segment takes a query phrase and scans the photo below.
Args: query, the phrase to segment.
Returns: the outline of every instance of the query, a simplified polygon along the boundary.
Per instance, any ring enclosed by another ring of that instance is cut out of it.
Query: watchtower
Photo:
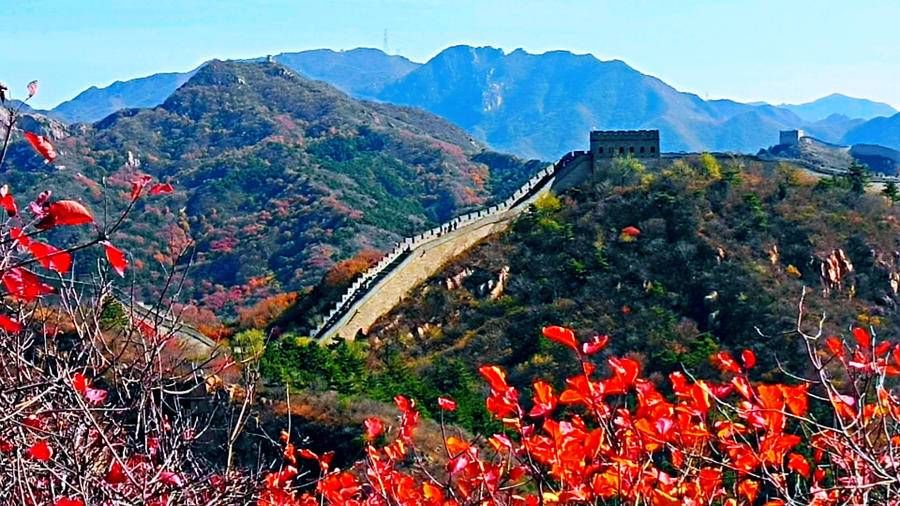
[[[626,157],[630,156],[639,159],[643,162],[657,162],[660,157],[660,136],[658,130],[613,130],[609,131],[590,131],[590,150],[595,166],[606,161],[609,161],[616,157]]]
[[[590,131],[590,148],[592,156],[597,159],[632,156],[636,158],[659,158],[659,130],[616,130],[614,131]]]
[[[779,144],[782,145],[794,146],[799,144],[802,137],[804,137],[804,133],[803,130],[796,129],[794,130],[784,130],[780,131],[779,140]]]

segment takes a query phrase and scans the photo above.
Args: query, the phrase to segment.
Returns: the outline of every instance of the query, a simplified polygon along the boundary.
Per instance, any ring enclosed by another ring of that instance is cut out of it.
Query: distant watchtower
[[[803,130],[795,129],[797,130],[784,130],[780,131],[779,142],[780,145],[786,145],[790,146],[799,145],[800,139],[804,137],[804,133]]]
[[[594,161],[595,167],[599,164],[617,157],[625,157],[630,156],[640,159],[645,162],[654,162],[660,159],[660,136],[658,130],[616,130],[614,131],[590,131],[590,152]]]

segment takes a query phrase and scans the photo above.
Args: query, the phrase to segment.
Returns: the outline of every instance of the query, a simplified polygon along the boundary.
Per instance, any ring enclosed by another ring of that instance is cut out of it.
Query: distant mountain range
[[[578,55],[562,50],[535,55],[519,49],[508,53],[492,47],[454,46],[446,49],[423,65],[373,49],[357,49],[349,51],[316,50],[274,55],[275,60],[312,79],[323,80],[356,97],[418,107],[441,116],[458,125],[493,148],[523,156],[551,160],[568,151],[584,148],[589,129],[660,128],[664,151],[727,151],[754,152],[777,142],[778,129],[803,128],[816,137],[832,143],[874,143],[900,147],[900,135],[879,117],[897,113],[890,105],[836,94],[809,103],[792,105],[747,104],[728,100],[705,100],[694,94],[678,91],[657,78],[643,74],[620,61],[602,61],[590,55]],[[90,89],[47,113],[66,122],[92,122],[122,108],[157,106],[197,71],[178,74],[160,74]]]
[[[54,165],[65,170],[50,170],[21,138],[12,146],[4,178],[19,196],[33,196],[50,187],[56,196],[81,199],[97,210],[104,209],[103,193],[113,208],[124,206],[130,182],[141,172],[174,184],[176,192],[164,198],[141,201],[125,233],[113,240],[133,256],[136,270],[142,265],[170,265],[188,243],[197,245],[184,294],[216,311],[252,301],[261,290],[294,291],[316,284],[331,265],[365,250],[388,250],[395,241],[509,195],[544,164],[489,152],[465,132],[433,114],[417,109],[352,99],[327,83],[307,79],[276,63],[213,61],[201,67],[159,106],[118,111],[97,122],[70,128],[39,116],[25,116],[29,129],[50,137],[60,155]],[[146,297],[161,285],[158,268],[139,276]],[[139,83],[147,98],[153,76]],[[97,182],[103,179],[109,187],[104,193]],[[138,85],[127,81],[117,89]],[[171,76],[157,82],[173,83]]]
[[[847,117],[867,120],[882,116],[890,116],[899,112],[887,104],[860,98],[855,98],[840,94],[832,94],[814,101],[802,104],[783,104],[778,106],[789,110],[805,121],[816,122],[837,114]]]

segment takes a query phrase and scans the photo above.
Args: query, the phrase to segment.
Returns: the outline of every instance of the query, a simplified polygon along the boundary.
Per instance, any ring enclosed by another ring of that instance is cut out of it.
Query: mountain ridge
[[[18,140],[10,151],[9,184],[20,194],[36,193],[46,186],[95,206],[104,205],[97,181],[106,179],[113,206],[127,193],[131,180],[143,173],[173,184],[176,191],[158,203],[143,200],[138,212],[150,218],[136,221],[121,237],[113,238],[120,247],[133,254],[138,272],[151,262],[180,267],[179,253],[192,243],[193,265],[184,286],[184,296],[214,311],[232,311],[237,303],[248,304],[267,294],[300,290],[315,284],[333,264],[364,251],[389,250],[393,241],[505,196],[531,176],[535,165],[507,157],[484,157],[485,148],[460,129],[427,112],[392,105],[355,100],[327,83],[308,79],[277,63],[213,61],[204,66],[159,107],[121,110],[92,125],[83,124],[54,138],[63,170],[49,171],[35,159],[25,141]],[[148,297],[159,280],[151,271],[141,288]]]
[[[585,129],[660,128],[665,151],[725,151],[754,152],[773,143],[779,129],[803,128],[827,142],[841,142],[847,132],[862,125],[856,113],[868,116],[891,108],[886,104],[834,94],[809,103],[793,105],[747,104],[725,99],[705,100],[693,93],[679,91],[654,76],[637,71],[622,60],[600,60],[590,54],[577,54],[561,49],[533,55],[520,48],[509,52],[498,48],[457,45],[446,48],[423,65],[367,47],[342,52],[322,49],[280,54],[272,57],[310,78],[327,81],[353,96],[423,108],[452,121],[495,149],[550,160],[580,146]],[[70,120],[95,121],[120,106],[146,106],[163,101],[192,72],[151,76],[85,92],[49,113]],[[854,142],[876,143],[877,136],[869,129],[858,129]],[[133,86],[135,95],[129,104],[120,88]],[[896,146],[900,141],[891,138],[883,142]],[[152,92],[141,90],[153,81]],[[79,111],[78,101],[86,101]]]

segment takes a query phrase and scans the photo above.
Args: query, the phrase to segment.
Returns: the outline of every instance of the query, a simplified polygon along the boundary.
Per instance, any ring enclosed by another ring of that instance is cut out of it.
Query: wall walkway
[[[338,337],[352,341],[359,332],[366,333],[375,321],[395,307],[412,289],[432,276],[448,262],[483,239],[505,229],[515,217],[527,209],[539,197],[552,189],[561,190],[577,184],[591,173],[591,156],[582,150],[566,154],[561,160],[538,173],[503,203],[456,218],[440,226],[396,244],[394,249],[379,262],[356,280],[311,335],[326,343]]]

